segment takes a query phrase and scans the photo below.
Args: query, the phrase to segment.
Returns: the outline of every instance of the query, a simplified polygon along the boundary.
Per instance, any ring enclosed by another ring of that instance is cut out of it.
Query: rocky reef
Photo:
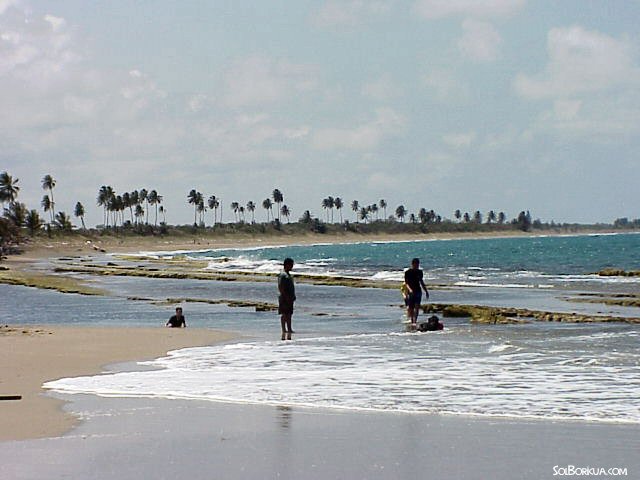
[[[611,322],[634,323],[640,323],[640,318],[634,317],[622,317],[603,315],[588,315],[576,313],[554,312],[514,308],[497,307],[474,305],[440,304],[435,303],[421,306],[424,313],[439,313],[446,317],[459,317],[470,318],[473,323],[492,324],[502,324],[525,323],[532,321],[538,321],[576,323]]]

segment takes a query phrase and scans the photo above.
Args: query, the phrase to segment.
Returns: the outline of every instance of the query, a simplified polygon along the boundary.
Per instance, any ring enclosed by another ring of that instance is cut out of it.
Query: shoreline
[[[516,230],[488,232],[443,232],[419,234],[415,233],[362,233],[346,232],[319,234],[248,235],[244,234],[217,236],[195,234],[190,237],[175,235],[151,236],[85,236],[79,233],[56,238],[37,237],[21,245],[23,252],[19,254],[11,254],[0,265],[18,265],[63,255],[94,254],[128,254],[144,252],[206,251],[212,250],[281,247],[303,245],[418,242],[423,241],[457,240],[532,237],[565,237],[599,235],[640,234],[637,230],[594,229],[575,231],[544,229],[527,232]]]
[[[68,377],[100,374],[106,366],[125,362],[149,360],[164,356],[167,352],[183,348],[203,346],[229,341],[237,336],[231,333],[201,328],[174,329],[159,327],[155,328],[131,327],[72,327],[60,325],[42,327],[26,326],[0,326],[0,364],[5,365],[5,372],[0,380],[0,395],[21,395],[21,400],[3,400],[0,412],[0,442],[6,441],[56,437],[63,435],[81,423],[79,418],[63,411],[62,407],[67,403],[48,395],[42,385],[47,381]]]

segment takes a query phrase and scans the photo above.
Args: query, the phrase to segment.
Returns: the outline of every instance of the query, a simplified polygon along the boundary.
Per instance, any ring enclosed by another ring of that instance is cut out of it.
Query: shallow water
[[[299,405],[327,408],[523,418],[566,419],[599,422],[640,423],[640,325],[596,323],[582,324],[533,323],[516,325],[471,325],[468,319],[445,319],[445,331],[430,333],[406,333],[398,290],[298,284],[293,342],[280,342],[278,314],[203,303],[184,303],[189,326],[221,328],[246,335],[239,344],[182,350],[150,364],[156,369],[63,380],[48,385],[59,391],[122,396],[146,396],[279,405]],[[112,325],[163,325],[175,306],[127,299],[132,296],[164,301],[169,297],[252,300],[274,302],[277,294],[274,282],[232,282],[114,277],[91,278],[96,285],[111,292],[109,297],[89,297],[0,285],[0,307],[13,322],[26,324],[61,323]],[[510,288],[475,285],[431,290],[432,302],[493,305],[592,314],[638,316],[638,308],[567,302],[566,297],[583,290],[568,282],[566,286],[550,288]],[[294,247],[319,250],[308,255],[316,264],[326,246],[312,247]],[[612,237],[608,241],[635,242],[640,236]],[[600,242],[600,237],[578,239],[578,243]],[[608,291],[610,283],[597,280],[599,289]],[[632,261],[622,267],[635,268]],[[279,255],[290,250],[278,249]]]
[[[593,274],[607,268],[630,270],[640,270],[640,235],[634,234],[550,237],[531,237],[395,242],[374,242],[347,244],[285,246],[236,249],[228,249],[180,253],[194,259],[210,259],[209,269],[221,271],[278,272],[283,258],[288,255],[297,261],[296,271],[307,274],[324,275],[342,275],[383,280],[402,280],[402,273],[413,257],[420,257],[427,281],[452,285],[487,286],[505,288],[547,288],[583,286],[604,289],[628,286],[636,289],[640,284],[640,278],[601,277]],[[155,252],[156,256],[174,256],[176,253],[162,254]]]

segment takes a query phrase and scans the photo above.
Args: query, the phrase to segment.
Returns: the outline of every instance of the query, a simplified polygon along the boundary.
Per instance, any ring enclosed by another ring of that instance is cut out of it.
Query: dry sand
[[[0,400],[0,441],[60,436],[77,424],[77,418],[62,411],[63,402],[44,395],[43,383],[54,379],[99,373],[104,365],[122,362],[158,358],[172,350],[194,346],[202,346],[230,340],[233,336],[227,333],[206,329],[137,328],[44,326],[40,327],[13,327],[2,326],[0,330],[0,363],[2,370],[0,377],[0,395],[22,395],[22,400]]]

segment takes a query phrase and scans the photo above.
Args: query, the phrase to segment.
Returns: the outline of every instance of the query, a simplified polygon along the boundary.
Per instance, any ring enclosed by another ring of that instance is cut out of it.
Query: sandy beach
[[[3,367],[3,373],[0,379],[0,395],[20,395],[23,399],[16,401],[2,401],[0,408],[0,441],[59,436],[70,430],[78,422],[77,417],[62,411],[63,402],[46,395],[41,385],[47,381],[64,377],[94,374],[100,373],[104,365],[130,361],[140,361],[160,357],[172,350],[188,347],[209,345],[232,339],[230,334],[207,329],[131,328],[68,327],[49,325],[44,327],[27,327],[13,326],[0,328],[0,363]]]

